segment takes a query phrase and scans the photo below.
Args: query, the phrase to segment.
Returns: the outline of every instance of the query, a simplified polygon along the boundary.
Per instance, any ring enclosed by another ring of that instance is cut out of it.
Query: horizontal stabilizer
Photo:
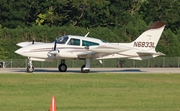
[[[156,55],[160,56],[161,55],[166,55],[160,52],[136,52],[140,55]]]

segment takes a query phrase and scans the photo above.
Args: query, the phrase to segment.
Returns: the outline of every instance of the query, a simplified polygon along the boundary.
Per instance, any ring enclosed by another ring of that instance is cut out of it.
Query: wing
[[[137,52],[140,56],[151,55],[156,55],[160,56],[161,55],[166,55],[160,52],[145,52],[141,51],[143,52]]]
[[[52,59],[48,59],[38,58],[33,58],[32,56],[31,60],[34,61],[52,61]]]
[[[88,46],[84,48],[88,51],[87,52],[79,53],[78,56],[80,58],[94,58],[94,59],[109,55],[111,55],[115,53],[120,52],[126,51],[131,49],[131,48],[123,46],[116,44],[102,44],[104,45],[94,46]]]
[[[28,46],[33,44],[32,42],[21,42],[15,45],[18,45],[16,46],[23,47]],[[38,44],[42,43],[44,42],[35,42],[34,44]]]
[[[89,51],[87,52],[79,53],[78,56],[78,58],[94,58],[94,59],[107,55],[107,54],[100,53]]]
[[[117,44],[119,43],[115,44],[113,44],[107,43],[102,45],[96,46],[90,46],[86,47],[87,50],[98,53],[109,54],[113,54],[113,53],[126,51],[131,49],[131,48],[124,46]]]

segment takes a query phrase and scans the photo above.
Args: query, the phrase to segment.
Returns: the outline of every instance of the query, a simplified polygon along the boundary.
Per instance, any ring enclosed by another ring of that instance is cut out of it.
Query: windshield
[[[58,37],[57,42],[59,44],[65,44],[67,41],[69,37],[67,36],[63,36],[59,38]]]
[[[107,43],[105,40],[101,40],[102,42]]]

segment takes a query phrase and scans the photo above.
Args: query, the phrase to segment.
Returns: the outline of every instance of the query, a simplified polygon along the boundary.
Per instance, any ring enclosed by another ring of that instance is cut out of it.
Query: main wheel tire
[[[27,72],[31,73],[34,72],[34,67],[32,66],[33,67],[28,66],[27,68]]]
[[[60,64],[58,68],[60,72],[66,72],[67,68],[66,64]]]
[[[87,73],[91,70],[84,70],[82,69],[86,66],[84,65],[82,65],[81,68],[81,72],[83,73]]]

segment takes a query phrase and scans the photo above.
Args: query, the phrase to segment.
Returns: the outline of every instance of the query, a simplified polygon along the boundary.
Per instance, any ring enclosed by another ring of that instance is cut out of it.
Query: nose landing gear
[[[34,72],[34,67],[32,63],[31,57],[28,57],[28,61],[27,72],[31,73]]]

